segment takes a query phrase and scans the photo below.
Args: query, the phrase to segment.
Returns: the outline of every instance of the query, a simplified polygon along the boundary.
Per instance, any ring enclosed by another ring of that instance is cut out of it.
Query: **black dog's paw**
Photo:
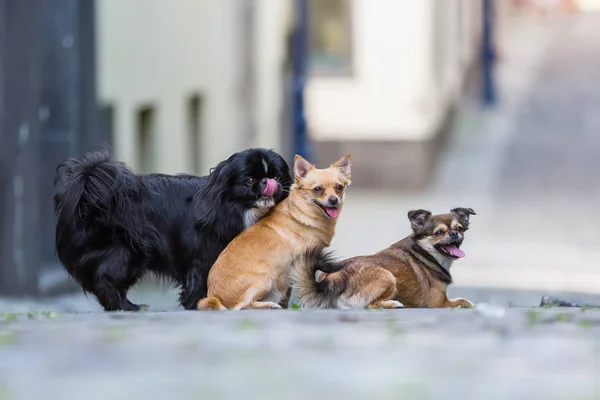
[[[119,311],[131,312],[135,312],[144,311],[148,310],[149,306],[150,305],[144,304],[136,304],[129,301],[128,300],[128,304],[127,304]]]

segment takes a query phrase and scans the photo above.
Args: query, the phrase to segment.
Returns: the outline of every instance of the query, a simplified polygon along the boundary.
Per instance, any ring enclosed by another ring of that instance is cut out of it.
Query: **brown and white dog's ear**
[[[294,160],[294,174],[296,179],[304,179],[310,170],[314,169],[314,165],[313,165],[299,155],[295,155]]]
[[[469,223],[470,215],[476,215],[476,214],[472,208],[455,208],[451,210],[451,213],[453,213],[458,216],[459,221],[464,224],[468,224]]]
[[[350,179],[351,173],[351,157],[350,152],[343,156],[343,157],[333,164],[333,166],[339,169],[341,174],[347,179]]]
[[[411,227],[413,231],[417,232],[424,228],[427,222],[432,216],[431,212],[421,209],[416,210],[412,210],[408,212],[407,216],[411,223]]]

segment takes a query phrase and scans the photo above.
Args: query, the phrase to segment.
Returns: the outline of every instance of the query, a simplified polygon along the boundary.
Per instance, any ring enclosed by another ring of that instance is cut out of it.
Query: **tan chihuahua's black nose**
[[[453,239],[458,239],[459,237],[459,236],[458,232],[454,231],[451,231],[450,233],[450,237]]]
[[[334,206],[338,205],[339,201],[338,197],[334,196],[330,196],[328,199],[328,203],[332,206]]]

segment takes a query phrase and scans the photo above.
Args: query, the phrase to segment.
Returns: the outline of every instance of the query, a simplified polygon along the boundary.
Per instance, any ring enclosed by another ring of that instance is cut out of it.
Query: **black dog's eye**
[[[321,187],[317,187],[313,189],[313,192],[316,193],[320,193],[323,189]]]
[[[345,188],[340,184],[337,184],[335,188],[337,191],[341,191]]]
[[[253,177],[248,177],[245,179],[245,183],[249,185],[253,184],[255,180],[254,179]]]
[[[435,235],[437,236],[441,236],[445,233],[443,231],[439,230],[435,232]]]

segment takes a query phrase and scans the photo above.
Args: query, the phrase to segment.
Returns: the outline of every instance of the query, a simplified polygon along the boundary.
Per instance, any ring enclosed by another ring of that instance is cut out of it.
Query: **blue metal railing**
[[[494,68],[496,59],[496,52],[494,40],[495,17],[494,12],[494,0],[483,0],[483,26],[482,49],[482,58],[481,62],[482,72],[482,102],[484,106],[492,106],[496,104],[497,100],[497,96],[494,72]]]
[[[309,160],[311,159],[305,114],[304,92],[306,81],[306,70],[308,46],[308,10],[307,0],[295,0],[295,26],[293,38],[292,55],[293,106],[292,107],[293,132],[294,138],[293,144],[294,152]]]

